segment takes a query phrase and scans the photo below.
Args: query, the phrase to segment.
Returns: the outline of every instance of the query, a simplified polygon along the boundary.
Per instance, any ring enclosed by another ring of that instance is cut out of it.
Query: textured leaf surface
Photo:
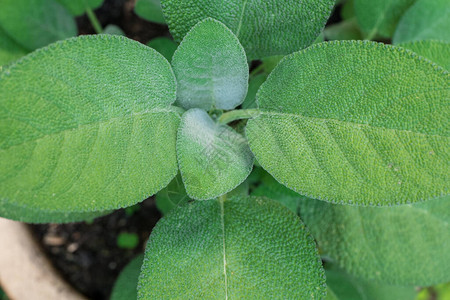
[[[432,61],[447,70],[450,70],[450,41],[444,42],[446,41],[429,40],[424,41],[416,41],[403,43],[396,45],[410,50],[411,50],[420,55]]]
[[[176,40],[181,40],[196,23],[208,17],[216,19],[222,22],[236,34],[245,49],[250,60],[278,54],[288,54],[308,46],[313,43],[323,28],[330,14],[335,0],[306,0],[302,1],[292,0],[283,1],[273,0],[262,1],[258,0],[231,0],[227,1],[205,0],[196,1],[188,0],[161,0],[163,9],[170,31]]]
[[[142,18],[155,23],[165,24],[165,20],[162,11],[160,0],[137,0],[135,8],[135,13]]]
[[[407,287],[403,286],[394,286],[381,284],[371,281],[367,281],[355,278],[336,268],[326,269],[327,285],[337,299],[342,300],[412,300],[416,299],[416,295],[415,288],[411,286]]]
[[[187,194],[180,174],[178,174],[166,187],[157,193],[155,199],[156,205],[158,209],[162,214],[166,214],[173,209],[179,206],[187,203],[190,199]]]
[[[157,37],[148,42],[148,46],[154,49],[160,53],[170,62],[172,59],[173,55],[176,50],[178,46],[173,40],[165,37]]]
[[[103,2],[103,0],[56,0],[65,6],[72,14],[76,16],[82,15],[85,13],[87,6],[91,9],[95,9],[101,6]]]
[[[394,207],[361,207],[333,204],[317,200],[309,199],[301,199],[300,215],[318,242],[320,248],[324,255],[336,261],[340,266],[356,276],[389,284],[426,286],[444,282],[450,281],[450,225],[450,197],[448,196],[424,202]]]
[[[23,56],[27,54],[27,51],[6,34],[6,33],[0,26],[0,66],[5,65],[13,61],[18,59]]]
[[[355,13],[362,30],[372,36],[377,33],[385,37],[391,37],[394,33],[397,24],[404,13],[416,0],[354,0]]]
[[[121,272],[114,285],[111,295],[110,300],[132,300],[137,299],[137,290],[138,280],[141,268],[143,262],[144,256],[143,254],[134,258]]]
[[[418,40],[426,40],[431,39],[442,40],[450,42],[450,2],[447,0],[418,0],[415,4],[408,9],[401,19],[394,34],[393,41],[395,44]]]
[[[76,23],[73,18],[67,10],[59,3],[54,0],[2,0],[0,12],[0,25],[10,37],[27,49],[32,50],[46,46],[53,42],[77,35]]]
[[[227,125],[220,125],[214,122],[205,111],[198,109],[191,109],[183,115],[178,133],[177,144],[177,153],[180,170],[187,193],[192,199],[210,199],[224,194],[232,190],[245,180],[251,171],[253,164],[253,156],[248,146],[246,139]]]
[[[318,44],[304,51],[293,54],[282,61],[263,85],[257,95],[261,114],[248,122],[246,131],[250,146],[258,162],[280,182],[304,195],[332,202],[371,205],[388,205],[421,201],[447,194],[449,182],[449,122],[449,74],[421,57],[403,49],[372,42],[355,42],[349,41]]]
[[[249,71],[245,53],[239,41],[229,29],[221,23],[212,19],[207,19],[197,24],[185,37],[173,56],[172,65],[178,82],[177,91],[177,103],[185,109],[194,108],[201,108],[207,110],[214,108],[230,110],[242,103],[247,92]]]
[[[27,56],[0,74],[0,170],[0,206],[12,205],[37,213],[23,217],[32,222],[46,220],[39,212],[58,213],[78,213],[108,210],[132,205],[155,193],[168,184],[177,173],[176,150],[176,133],[180,118],[178,114],[171,111],[170,106],[176,97],[175,78],[167,61],[155,51],[143,45],[119,36],[100,35],[75,38],[54,44]]]
[[[176,209],[158,223],[154,229],[148,243],[141,275],[139,280],[138,299],[321,299],[325,292],[323,270],[314,242],[299,218],[279,204],[271,200],[259,198],[236,197],[223,201],[219,200],[197,201],[187,206]]]

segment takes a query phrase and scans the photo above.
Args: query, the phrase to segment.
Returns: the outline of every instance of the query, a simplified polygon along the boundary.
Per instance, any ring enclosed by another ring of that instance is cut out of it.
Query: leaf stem
[[[92,10],[87,4],[86,6],[86,13],[96,33],[99,34],[103,33],[103,29],[98,19],[95,14]]]
[[[247,119],[252,118],[258,116],[260,112],[259,109],[245,109],[241,110],[235,110],[223,113],[220,117],[218,121],[221,124],[227,124],[233,121],[243,119]]]

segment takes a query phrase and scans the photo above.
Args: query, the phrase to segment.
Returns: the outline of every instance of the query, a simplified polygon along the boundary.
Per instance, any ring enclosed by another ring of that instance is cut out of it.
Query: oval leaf
[[[250,146],[258,162],[280,182],[304,195],[331,202],[370,205],[388,205],[421,201],[447,194],[450,182],[448,152],[449,147],[448,124],[449,74],[436,66],[412,53],[403,49],[372,42],[343,41],[320,44],[289,56],[281,62],[258,92],[261,115],[248,122],[247,131]]]
[[[450,70],[450,41],[446,42],[445,41],[429,40],[424,41],[416,41],[403,43],[396,45],[410,50],[411,50],[420,55],[432,61],[447,70]]]
[[[395,44],[412,41],[419,40],[435,39],[439,40],[450,41],[450,2],[447,0],[418,0],[415,4],[408,9],[401,19],[394,34],[393,41]]]
[[[95,9],[101,6],[103,2],[103,0],[56,0],[65,6],[72,14],[76,16],[82,15],[86,12],[86,8]]]
[[[167,61],[153,49],[119,36],[100,35],[75,38],[54,44],[30,54],[0,74],[0,170],[0,203],[8,203],[37,213],[24,217],[31,222],[45,220],[38,211],[73,213],[100,211],[133,205],[158,191],[169,183],[177,172],[176,149],[176,134],[180,118],[178,114],[170,111],[170,104],[175,100],[176,92],[175,78]]]
[[[250,60],[278,54],[288,54],[308,46],[319,36],[330,14],[335,0],[305,0],[301,1],[293,0],[284,1],[272,0],[261,1],[257,0],[230,0],[226,1],[206,0],[161,0],[163,11],[172,34],[176,40],[181,40],[196,23],[208,17],[219,20],[234,32],[245,49]]]
[[[160,0],[137,0],[135,7],[135,13],[142,18],[149,21],[156,23],[165,24],[165,20],[162,11]]]
[[[195,108],[201,108],[208,111],[213,108],[229,110],[241,104],[247,94],[249,70],[244,50],[235,36],[225,25],[212,19],[207,19],[196,25],[185,37],[173,56],[172,65],[178,82],[177,91],[177,103],[186,109]]]
[[[177,144],[177,153],[180,171],[186,188],[187,193],[191,198],[204,200],[211,199],[224,194],[232,190],[245,180],[251,171],[253,164],[253,156],[248,146],[246,139],[227,125],[220,125],[214,122],[205,111],[198,109],[191,109],[183,115],[178,133]]]
[[[228,299],[294,299],[321,299],[325,292],[323,269],[313,240],[299,218],[276,202],[260,198],[235,197],[225,200],[196,201],[192,204],[175,210],[157,224],[150,237],[139,282],[138,299]]]
[[[317,240],[323,255],[336,261],[340,266],[356,276],[389,284],[417,286],[425,286],[450,281],[450,225],[450,197],[447,196],[425,202],[393,207],[359,207],[334,204],[312,199],[302,199],[300,207],[300,215]]]
[[[0,26],[5,30],[7,34],[20,44],[29,50],[34,50],[48,45],[53,42],[77,35],[77,29],[75,21],[68,11],[60,4],[54,0],[2,0],[0,12]]]

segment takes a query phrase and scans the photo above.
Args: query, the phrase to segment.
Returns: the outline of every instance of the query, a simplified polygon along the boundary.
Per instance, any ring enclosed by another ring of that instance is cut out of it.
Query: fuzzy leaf
[[[59,2],[67,8],[74,16],[78,16],[83,15],[86,11],[87,6],[91,9],[95,9],[101,6],[103,2],[103,0],[56,0]]]
[[[144,254],[136,256],[132,261],[128,263],[122,271],[114,284],[113,291],[112,289],[110,300],[132,300],[137,299],[137,290],[138,280],[141,268],[143,262]]]
[[[300,215],[316,239],[323,255],[336,261],[340,266],[356,276],[389,284],[417,286],[425,286],[450,281],[450,225],[450,197],[446,196],[425,202],[393,207],[359,207],[334,204],[312,199],[302,199],[300,207]]]
[[[197,24],[185,37],[173,55],[172,64],[178,82],[177,91],[177,103],[185,109],[198,108],[209,110],[213,108],[230,110],[242,103],[247,92],[249,71],[245,53],[239,41],[229,29],[221,23],[212,19],[207,19]]]
[[[108,210],[132,205],[155,193],[168,184],[177,173],[176,150],[176,134],[180,117],[169,108],[176,95],[175,78],[167,61],[155,51],[141,44],[119,36],[98,35],[79,37],[56,43],[30,54],[0,73],[0,167],[0,206],[16,206],[34,212],[21,218],[30,222],[45,221],[39,212],[57,213],[86,213]],[[7,210],[1,216],[13,218]]]
[[[442,40],[450,42],[450,2],[447,0],[418,0],[415,4],[408,9],[401,19],[394,34],[393,41],[396,44],[418,40],[426,40],[431,39]]]
[[[157,193],[155,199],[156,205],[158,209],[162,214],[166,214],[173,209],[181,205],[185,204],[190,200],[185,190],[181,176],[178,174],[166,187]]]
[[[253,197],[236,197],[225,200],[196,201],[186,206],[177,208],[157,224],[150,237],[139,282],[138,299],[228,299],[284,299],[322,299],[325,292],[323,269],[313,240],[299,218],[281,205],[271,200]]]
[[[308,46],[313,43],[323,28],[330,14],[334,4],[335,0],[305,0],[301,1],[293,0],[282,1],[274,0],[230,0],[226,1],[206,0],[161,0],[163,11],[172,34],[176,40],[181,40],[196,23],[208,17],[219,20],[234,32],[245,49],[250,60],[280,54],[288,54]]]
[[[135,13],[142,18],[149,21],[156,23],[164,24],[166,23],[162,12],[160,0],[137,0],[135,8]]]
[[[147,45],[160,53],[170,62],[172,59],[173,55],[176,50],[178,46],[173,40],[166,37],[158,37],[149,41]]]
[[[450,181],[448,151],[450,147],[448,119],[449,113],[448,101],[450,92],[448,88],[450,76],[447,72],[409,51],[390,46],[372,42],[341,41],[320,44],[289,56],[280,63],[259,91],[257,97],[262,114],[248,122],[246,131],[250,146],[258,162],[280,182],[304,195],[331,202],[367,205],[388,205],[415,202],[447,194]]]
[[[0,66],[5,65],[13,61],[18,59],[23,56],[27,54],[28,51],[25,49],[6,34],[6,33],[0,26]]]
[[[420,55],[432,61],[442,67],[448,71],[450,70],[450,41],[425,40],[426,41],[416,41],[403,43],[396,45],[410,50],[411,50]]]
[[[34,50],[48,45],[53,42],[77,35],[76,23],[73,18],[67,10],[59,3],[54,0],[1,0],[0,19],[0,25],[11,38],[29,50]]]
[[[214,122],[205,111],[198,109],[191,109],[183,115],[178,133],[177,144],[177,154],[180,171],[186,188],[187,193],[191,198],[203,200],[215,198],[232,190],[244,181],[252,170],[253,162],[253,156],[248,146],[246,139],[227,125],[220,125]]]
[[[386,38],[392,37],[394,33],[397,24],[401,17],[410,6],[417,0],[356,0],[354,2],[355,13],[362,30],[372,36],[377,33]]]

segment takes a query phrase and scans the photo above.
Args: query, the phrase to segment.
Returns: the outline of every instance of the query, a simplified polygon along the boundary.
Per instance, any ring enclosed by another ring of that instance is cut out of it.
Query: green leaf
[[[354,40],[363,39],[362,35],[355,18],[352,18],[326,27],[324,30],[324,37],[328,40]]]
[[[173,209],[179,206],[186,204],[190,199],[188,196],[184,187],[182,179],[179,173],[169,184],[169,185],[157,193],[155,199],[156,205],[159,211],[164,215]]]
[[[363,31],[367,33],[371,37],[375,36],[377,33],[386,38],[392,37],[394,33],[397,24],[401,17],[413,3],[417,0],[354,0],[355,15]]]
[[[450,197],[446,196],[425,202],[393,207],[361,207],[333,204],[317,200],[307,199],[301,200],[300,215],[316,239],[323,255],[336,261],[340,266],[356,276],[389,284],[426,286],[438,283],[450,281],[450,225]]]
[[[63,6],[54,0],[2,0],[0,12],[0,25],[8,35],[21,45],[29,50],[34,50],[48,45],[53,42],[77,35],[77,30],[75,22],[73,18]]]
[[[341,19],[344,21],[355,17],[354,0],[345,0],[343,4],[342,5],[340,13]]]
[[[279,54],[288,54],[308,46],[313,43],[322,30],[330,14],[334,4],[334,0],[305,0],[301,1],[291,0],[287,1],[269,0],[264,1],[256,0],[230,0],[226,1],[206,0],[161,0],[163,11],[172,34],[176,40],[181,40],[196,23],[206,18],[211,17],[220,21],[233,31],[239,39],[245,50],[249,59],[256,59]]]
[[[13,205],[28,210],[31,214],[20,217],[29,222],[46,221],[46,216],[40,213],[88,213],[126,207],[141,201],[166,186],[177,173],[176,147],[176,136],[180,116],[169,107],[176,97],[175,78],[168,62],[156,51],[139,43],[119,36],[98,35],[79,37],[56,43],[29,55],[0,73],[0,170],[0,206]],[[1,212],[2,217],[14,218],[14,211]]]
[[[232,190],[244,181],[252,170],[253,162],[254,158],[248,146],[246,139],[227,125],[219,125],[212,120],[205,111],[198,109],[192,109],[183,114],[177,139],[177,154],[180,171],[186,188],[187,193],[191,198],[203,200],[215,198]]]
[[[125,34],[122,29],[118,26],[111,24],[109,25],[107,25],[103,31],[104,34],[116,35],[125,36]]]
[[[124,232],[122,232],[118,234],[116,243],[119,248],[126,249],[134,249],[138,246],[139,242],[139,238],[138,234],[134,233]]]
[[[281,183],[303,195],[336,203],[350,203],[364,205],[389,205],[421,201],[447,194],[450,181],[448,151],[450,146],[448,137],[449,93],[448,87],[450,76],[447,72],[409,51],[399,48],[372,42],[341,41],[319,44],[285,58],[272,73],[260,89],[257,96],[261,114],[248,122],[246,133],[252,150],[258,162]]]
[[[157,224],[150,237],[139,281],[138,299],[228,299],[293,299],[321,299],[325,292],[325,280],[321,263],[313,240],[299,218],[281,205],[271,200],[253,197],[235,197],[225,200],[196,201],[186,206],[177,208]]]
[[[265,81],[267,79],[267,75],[265,74],[259,74],[249,80],[248,91],[246,96],[242,104],[242,108],[245,109],[251,108],[255,108],[257,107],[256,100],[256,94],[260,87]]]
[[[155,38],[148,42],[148,46],[154,49],[160,53],[169,61],[171,61],[174,53],[176,50],[178,46],[172,39],[165,37],[157,37],[159,38]]]
[[[114,285],[111,295],[110,300],[128,300],[137,299],[137,290],[138,280],[141,269],[143,263],[144,255],[142,254],[134,258],[121,272]]]
[[[28,51],[18,44],[11,38],[7,35],[5,31],[0,27],[0,71],[2,65],[5,65],[13,61],[18,59],[23,56],[27,54]]]
[[[137,0],[135,8],[135,13],[142,18],[149,21],[156,23],[164,24],[166,23],[164,17],[161,7],[161,5],[160,0]]]
[[[446,41],[429,40],[424,41],[416,41],[403,43],[396,45],[410,50],[411,50],[420,55],[432,61],[447,70],[450,70],[450,41],[444,42]]]
[[[341,270],[333,266],[332,268],[326,269],[327,286],[335,296],[335,299],[344,300],[414,300],[417,294],[413,286],[395,286],[387,285],[355,278],[347,274]]]
[[[212,19],[207,19],[197,24],[185,37],[173,56],[172,65],[178,82],[177,93],[177,103],[185,109],[194,108],[201,108],[207,110],[214,108],[230,110],[242,103],[247,92],[249,71],[247,61],[244,50],[235,36],[225,25]]]
[[[398,25],[393,38],[393,42],[396,44],[418,40],[426,40],[431,39],[442,40],[450,42],[450,2],[447,0],[435,0],[431,1],[427,0],[418,0],[402,17]]]
[[[103,0],[56,0],[59,2],[67,8],[74,16],[78,16],[83,15],[86,11],[87,6],[91,9],[95,9],[101,6],[103,2]]]

